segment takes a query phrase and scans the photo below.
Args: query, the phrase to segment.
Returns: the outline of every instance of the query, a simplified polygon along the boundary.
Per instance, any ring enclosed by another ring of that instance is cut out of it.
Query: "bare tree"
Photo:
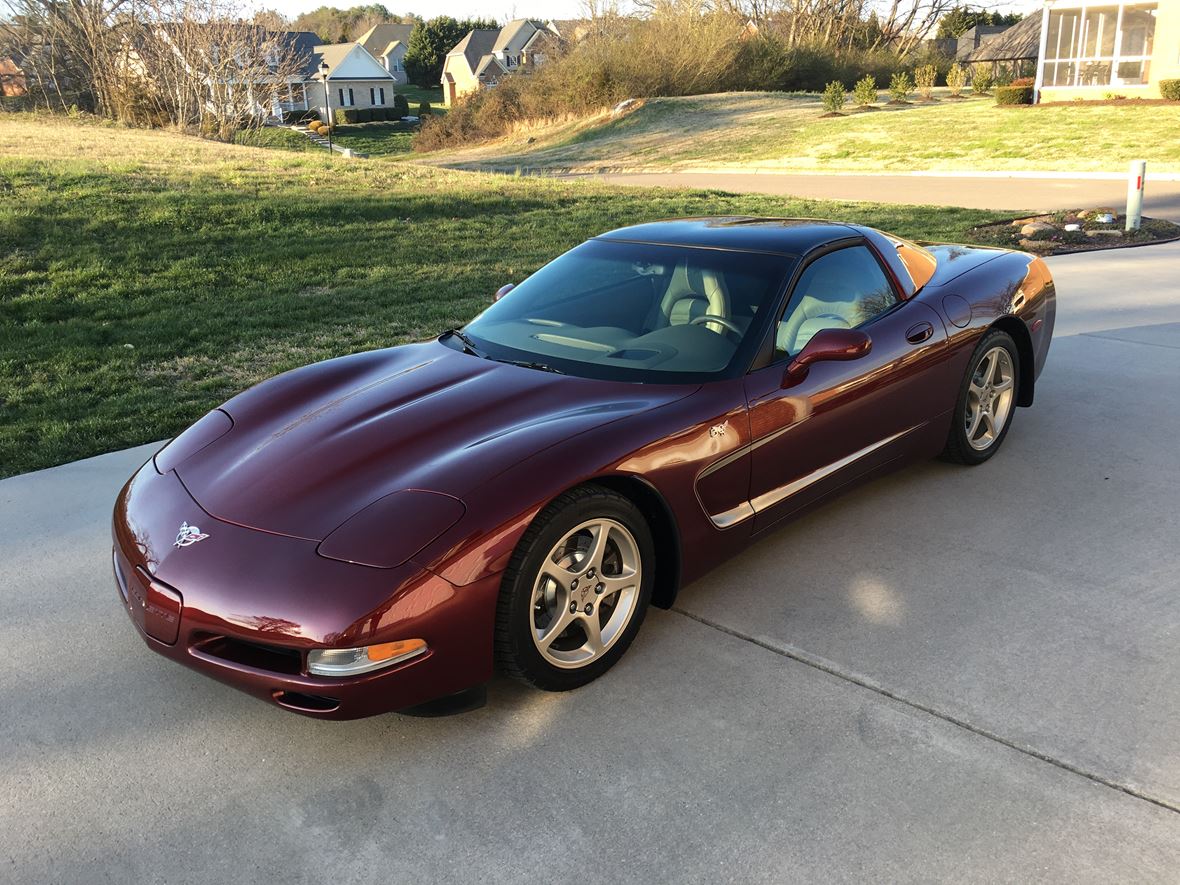
[[[127,80],[147,99],[150,122],[197,128],[204,133],[226,138],[239,130],[260,125],[288,100],[301,98],[305,60],[297,57],[285,31],[274,31],[235,17],[236,8],[224,5],[218,0],[144,0],[145,12],[127,68]]]
[[[64,107],[76,103],[100,113],[112,113],[117,85],[115,69],[120,47],[120,30],[130,14],[135,0],[2,0],[8,12],[0,21],[0,43],[5,45],[7,54],[17,58],[34,95],[47,105]]]

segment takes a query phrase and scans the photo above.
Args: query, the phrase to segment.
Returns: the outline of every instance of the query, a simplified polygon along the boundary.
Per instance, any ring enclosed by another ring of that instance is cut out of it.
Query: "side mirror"
[[[872,347],[871,338],[863,331],[852,329],[832,329],[822,329],[813,336],[799,353],[792,360],[785,371],[782,386],[788,388],[802,381],[807,375],[811,364],[826,361],[846,361],[858,359],[868,354]]]
[[[499,301],[515,288],[515,283],[507,283],[497,290],[494,296],[494,301]]]

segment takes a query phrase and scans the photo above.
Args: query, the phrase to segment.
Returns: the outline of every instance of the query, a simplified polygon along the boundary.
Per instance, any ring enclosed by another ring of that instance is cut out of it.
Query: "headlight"
[[[366,506],[329,534],[317,547],[317,553],[325,558],[385,569],[399,567],[455,525],[465,513],[463,502],[449,495],[414,489],[393,492]]]
[[[314,675],[340,677],[358,675],[399,663],[424,653],[427,649],[426,641],[419,639],[408,639],[365,647],[346,649],[317,649],[308,653],[308,671]]]

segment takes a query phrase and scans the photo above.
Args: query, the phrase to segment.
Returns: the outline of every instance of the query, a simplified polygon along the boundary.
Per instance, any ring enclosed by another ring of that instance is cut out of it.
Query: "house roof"
[[[390,42],[386,48],[381,52],[379,57],[385,57],[391,54],[403,41],[395,40]]]
[[[355,41],[360,44],[369,52],[375,56],[379,57],[386,54],[391,44],[398,42],[408,43],[414,24],[382,23],[371,28]]]
[[[470,70],[474,73],[479,65],[482,58],[492,52],[500,31],[491,29],[477,29],[470,32],[449,52],[448,56],[463,55]]]
[[[491,51],[496,52],[501,52],[513,45],[514,41],[518,41],[522,46],[535,32],[544,28],[544,23],[526,19],[520,19],[509,22],[499,32]]]
[[[966,56],[966,61],[1008,61],[1030,59],[1034,60],[1038,57],[1040,44],[1041,15],[1029,15],[1020,22],[985,42]]]
[[[548,22],[549,29],[565,40],[575,40],[582,34],[589,31],[592,23],[590,19],[553,19]]]
[[[303,62],[301,72],[305,77],[314,76],[318,62],[315,57],[315,51],[317,46],[323,43],[322,39],[313,32],[301,31],[289,31],[283,33],[284,42],[289,46],[292,54]]]
[[[371,80],[376,79],[392,79],[392,75],[358,43],[351,42],[316,46],[312,69],[317,74],[321,61],[328,63],[328,78],[344,80],[355,79]],[[359,78],[356,72],[347,70],[341,71],[342,67],[352,56],[353,60],[348,67],[361,69]]]
[[[481,58],[476,67],[473,73],[478,77],[482,77],[488,74],[496,75],[500,74],[507,73],[507,70],[495,55],[487,54]]]

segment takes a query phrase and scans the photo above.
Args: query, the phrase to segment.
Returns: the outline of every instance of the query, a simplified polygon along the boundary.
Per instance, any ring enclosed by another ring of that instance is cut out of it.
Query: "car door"
[[[769,364],[746,375],[752,449],[750,502],[757,532],[900,455],[930,418],[930,405],[944,381],[938,366],[945,364],[946,331],[936,312],[918,301],[902,301],[879,256],[860,238],[814,253],[803,265],[775,327],[775,347]],[[859,328],[871,336],[871,351],[855,360],[814,362],[801,381],[785,379],[787,366],[817,332],[830,328]]]

